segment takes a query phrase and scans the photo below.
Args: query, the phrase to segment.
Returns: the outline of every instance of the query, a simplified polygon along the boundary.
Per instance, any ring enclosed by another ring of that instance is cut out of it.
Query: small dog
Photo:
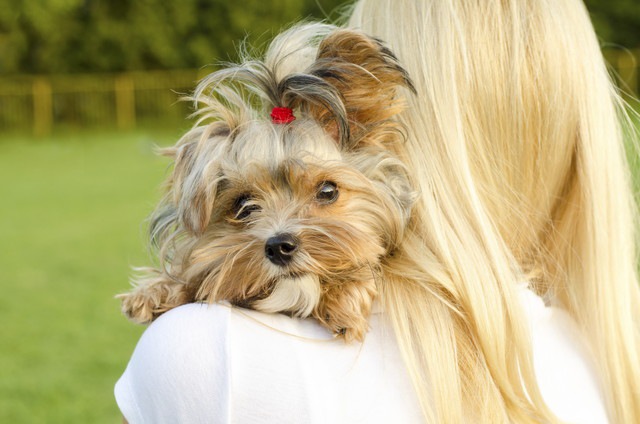
[[[167,193],[151,218],[150,233],[162,265],[157,269],[144,269],[146,276],[135,282],[132,292],[120,295],[124,313],[134,321],[146,324],[171,308],[194,301],[221,301],[266,312],[282,312],[298,317],[311,316],[345,340],[363,340],[379,278],[384,278],[385,268],[393,267],[394,253],[403,242],[415,196],[402,162],[394,156],[395,146],[403,140],[402,128],[391,118],[402,110],[402,102],[396,99],[400,85],[415,92],[412,83],[393,55],[381,42],[356,31],[314,24],[293,27],[274,39],[263,61],[248,60],[243,64],[215,72],[200,83],[193,98],[199,107],[197,124],[173,147],[162,152],[175,160],[173,170],[167,181]]]

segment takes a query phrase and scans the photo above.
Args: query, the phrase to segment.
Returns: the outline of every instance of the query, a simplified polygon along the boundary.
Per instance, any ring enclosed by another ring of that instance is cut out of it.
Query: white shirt
[[[399,353],[393,332],[383,313],[374,311],[370,320],[370,330],[364,343],[347,344],[333,337],[313,320],[292,319],[283,315],[267,314],[236,308],[223,304],[189,304],[169,311],[156,320],[143,334],[122,377],[116,384],[115,393],[119,407],[130,424],[147,423],[213,423],[218,424],[299,423],[421,423],[422,419],[417,399]],[[607,423],[606,413],[590,361],[574,323],[564,311],[548,307],[532,292],[523,289],[522,302],[531,323],[536,373],[545,401],[560,418],[571,423]]]

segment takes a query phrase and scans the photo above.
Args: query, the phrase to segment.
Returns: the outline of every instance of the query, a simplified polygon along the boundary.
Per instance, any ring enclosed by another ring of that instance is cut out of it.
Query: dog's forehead
[[[267,122],[255,122],[245,127],[237,136],[232,145],[232,155],[236,161],[238,166],[257,166],[269,169],[277,169],[282,163],[293,160],[308,162],[341,161],[342,155],[335,141],[312,120],[301,120],[288,124],[274,124]]]

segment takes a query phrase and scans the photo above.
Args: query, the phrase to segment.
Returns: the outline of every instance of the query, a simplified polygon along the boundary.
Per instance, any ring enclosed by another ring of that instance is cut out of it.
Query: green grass
[[[153,156],[152,143],[165,144],[174,140],[179,130],[166,133],[147,134],[143,132],[84,134],[37,139],[2,136],[0,142],[0,423],[120,423],[120,415],[113,397],[113,385],[122,372],[143,328],[131,324],[119,313],[119,302],[112,296],[128,289],[130,266],[147,264],[149,260],[144,245],[144,221],[159,196],[159,186],[166,172],[167,161]]]

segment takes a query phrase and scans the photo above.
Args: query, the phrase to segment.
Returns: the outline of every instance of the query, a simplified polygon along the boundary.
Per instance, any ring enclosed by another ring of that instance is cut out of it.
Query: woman
[[[447,334],[457,340],[457,353],[446,356],[448,373],[428,373],[441,379],[438,387],[460,378],[462,390],[434,393],[436,410],[455,421],[460,413],[449,405],[469,405],[505,413],[514,421],[529,421],[527,414],[545,410],[536,394],[534,380],[525,371],[529,348],[517,323],[519,312],[512,291],[514,281],[523,280],[549,303],[566,309],[586,337],[595,360],[611,422],[640,422],[640,305],[636,267],[634,219],[636,212],[618,116],[626,117],[623,106],[610,81],[587,11],[580,0],[422,1],[361,0],[353,13],[350,23],[387,41],[414,79],[419,95],[409,99],[411,105],[401,119],[410,130],[405,153],[424,195],[415,211],[423,223],[428,247],[452,278],[443,285],[455,298],[455,308],[441,311],[446,320],[462,314],[462,323],[445,325]],[[427,398],[419,370],[430,370],[429,363],[411,362],[433,354],[425,341],[407,353],[414,382],[423,400]],[[424,301],[423,297],[398,292],[393,300],[401,309]],[[464,368],[465,355],[482,358],[471,370]],[[528,406],[520,386],[521,373],[532,404]],[[419,340],[417,335],[399,331],[400,340]],[[393,316],[397,328],[402,316],[399,309]],[[429,317],[421,317],[421,325],[432,327]],[[512,358],[519,358],[520,369],[514,369]]]
[[[414,263],[425,264],[412,275],[380,282],[380,310],[372,315],[370,332],[363,345],[336,344],[313,322],[225,307],[190,305],[169,312],[146,330],[115,393],[124,415],[132,422],[532,422],[640,422],[640,305],[634,243],[634,205],[618,115],[622,109],[608,76],[584,5],[578,0],[423,0],[360,0],[349,23],[385,40],[411,75],[418,92],[399,119],[406,128],[407,140],[398,153],[407,163],[420,193],[412,218],[417,234]]]

